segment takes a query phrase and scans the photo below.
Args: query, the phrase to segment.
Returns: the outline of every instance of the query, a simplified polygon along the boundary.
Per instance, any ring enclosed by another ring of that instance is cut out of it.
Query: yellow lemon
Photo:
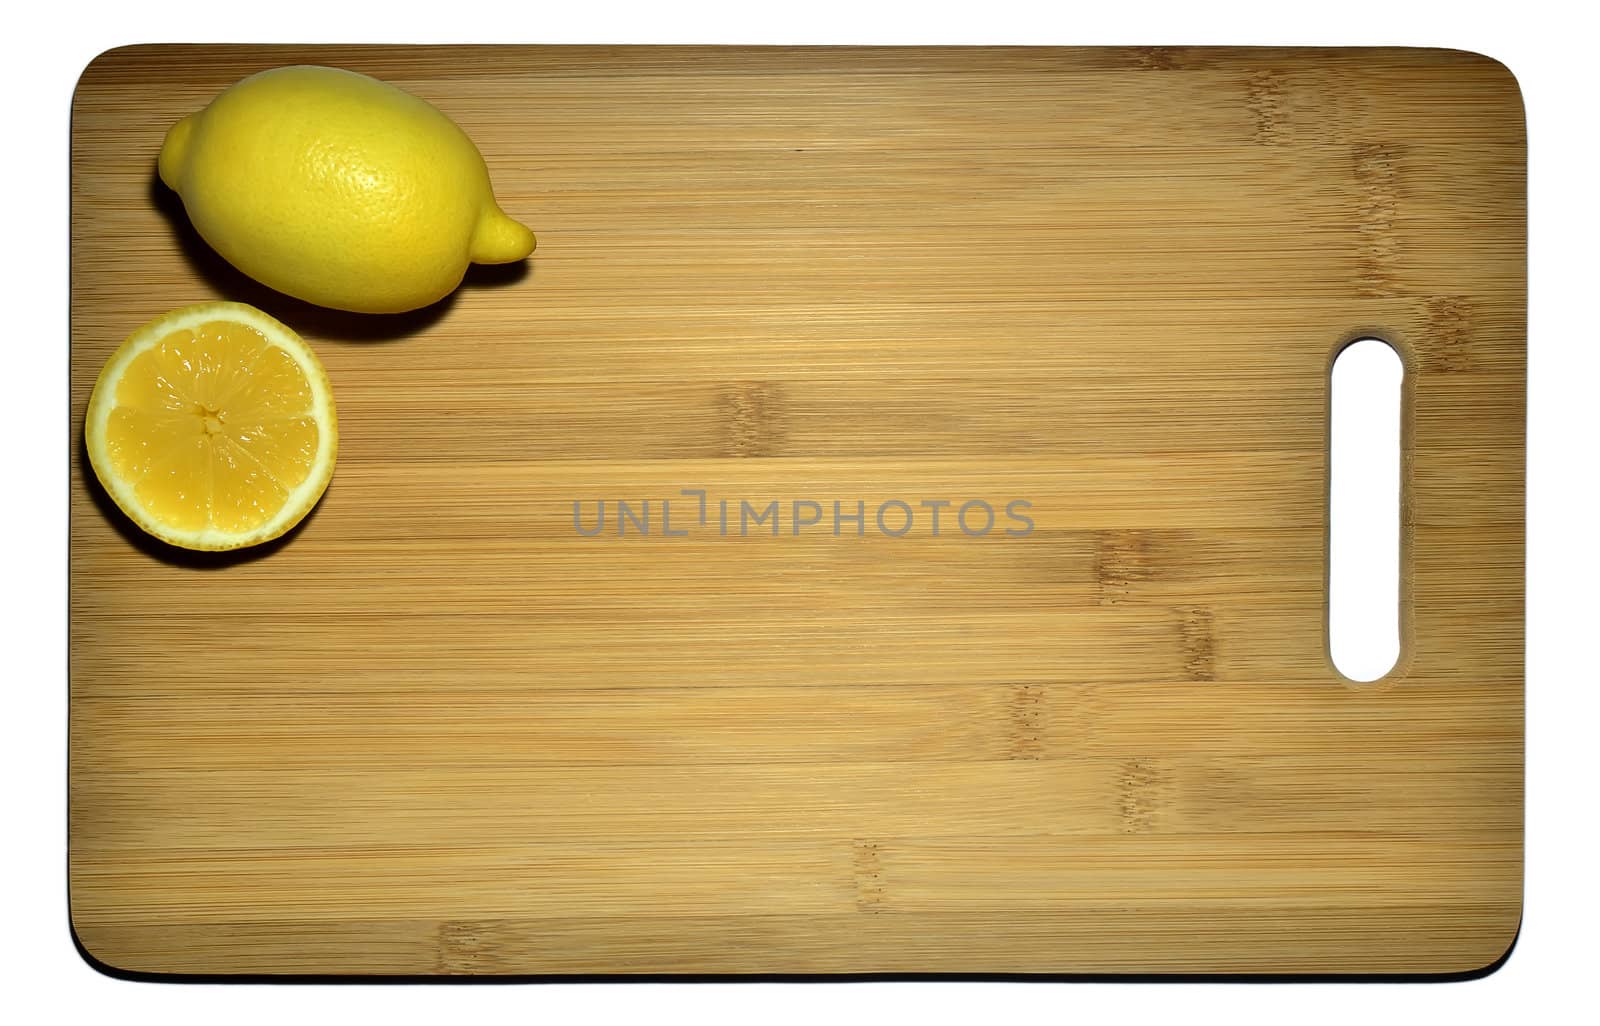
[[[500,211],[484,160],[468,136],[450,119],[425,101],[371,77],[328,67],[295,66],[265,71],[242,80],[169,129],[157,165],[162,181],[180,195],[193,226],[212,247],[238,269],[278,291],[326,307],[370,313],[403,312],[433,303],[457,288],[469,263],[507,263],[525,258],[535,246],[532,232]]]
[[[86,414],[85,443],[91,466],[113,501],[143,530],[175,546],[225,551],[275,539],[299,522],[322,496],[333,473],[337,449],[337,421],[331,387],[321,363],[307,345],[288,328],[262,312],[244,304],[218,302],[177,309],[139,328],[109,357],[92,391]]]

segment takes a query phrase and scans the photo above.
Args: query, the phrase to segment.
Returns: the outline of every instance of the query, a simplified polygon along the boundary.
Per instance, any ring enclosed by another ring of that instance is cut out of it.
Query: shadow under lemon
[[[459,287],[441,300],[417,310],[393,314],[370,314],[336,310],[305,302],[268,287],[238,270],[207,244],[188,219],[181,197],[166,186],[153,169],[147,189],[150,202],[170,223],[186,263],[224,299],[256,306],[301,334],[340,341],[382,342],[402,340],[426,331],[448,312],[463,289],[508,286],[524,281],[531,273],[531,261],[526,259],[505,265],[470,264]]]

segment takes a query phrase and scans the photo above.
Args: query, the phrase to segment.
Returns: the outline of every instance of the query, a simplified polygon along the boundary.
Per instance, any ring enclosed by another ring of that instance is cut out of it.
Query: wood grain
[[[145,46],[110,51],[87,68],[73,103],[70,879],[73,928],[90,956],[125,972],[214,974],[1464,972],[1494,963],[1519,929],[1522,859],[1525,135],[1515,79],[1487,58],[1445,50]],[[165,127],[244,74],[287,63],[334,64],[386,78],[445,109],[484,151],[502,207],[540,233],[526,268],[475,270],[455,297],[411,316],[366,318],[310,308],[245,280],[206,248],[152,174]],[[340,467],[317,512],[285,541],[244,557],[192,558],[141,539],[84,477],[80,420],[97,368],[130,330],[166,309],[212,297],[254,302],[306,335],[329,369],[342,419]],[[1379,685],[1350,686],[1330,666],[1325,641],[1327,367],[1341,343],[1371,333],[1391,341],[1407,361],[1402,663]],[[600,501],[652,502],[653,532],[582,537],[573,526]],[[780,530],[718,531],[717,501],[780,502]],[[995,531],[969,538],[953,518],[972,499],[1001,514]],[[903,538],[880,531],[871,512],[898,499],[917,514]],[[1004,534],[1009,500],[1030,501],[1031,533]],[[815,501],[823,522],[793,533],[793,500]],[[868,516],[833,532],[832,503]],[[663,499],[686,537],[660,533]],[[922,501],[948,501],[937,535]],[[708,492],[707,524],[684,488]]]

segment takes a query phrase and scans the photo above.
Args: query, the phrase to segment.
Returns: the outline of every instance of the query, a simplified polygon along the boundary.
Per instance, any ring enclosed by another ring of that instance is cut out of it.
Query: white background
[[[3,421],[4,617],[6,808],[6,913],[0,920],[5,1009],[22,1021],[93,1021],[97,1014],[130,1023],[375,1021],[436,1024],[473,1016],[520,1020],[771,1022],[1040,1020],[1329,1023],[1447,1020],[1462,1023],[1565,1019],[1594,1004],[1590,976],[1596,971],[1592,735],[1595,728],[1593,479],[1595,430],[1595,59],[1593,33],[1573,22],[1575,4],[1415,4],[1350,0],[1321,4],[1109,3],[1083,7],[1003,2],[879,5],[866,2],[728,3],[436,5],[430,16],[404,14],[387,5],[366,11],[329,0],[263,4],[127,4],[110,13],[66,4],[39,4],[28,29],[13,15],[4,75],[5,196]],[[1487,52],[1517,73],[1528,105],[1531,199],[1527,879],[1524,927],[1518,949],[1503,970],[1478,982],[1409,985],[835,984],[412,986],[184,986],[123,982],[100,976],[81,962],[70,944],[65,903],[66,531],[68,497],[67,314],[68,111],[74,80],[96,53],[119,44],[162,42],[538,42],[1440,45]]]

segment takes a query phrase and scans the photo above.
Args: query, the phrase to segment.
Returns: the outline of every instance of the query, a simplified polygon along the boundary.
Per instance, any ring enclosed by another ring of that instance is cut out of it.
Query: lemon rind
[[[169,312],[136,329],[110,357],[98,375],[85,416],[86,445],[92,470],[113,502],[146,533],[175,546],[200,551],[224,551],[259,545],[281,536],[303,520],[324,493],[332,478],[338,450],[337,416],[330,383],[324,367],[306,343],[294,331],[271,316],[246,304],[219,301],[193,305]],[[315,415],[320,426],[317,459],[306,479],[291,492],[277,515],[261,526],[247,532],[231,532],[209,527],[194,532],[176,529],[154,517],[140,503],[132,485],[103,467],[102,451],[110,414],[116,405],[114,386],[133,360],[171,334],[215,320],[229,320],[253,326],[297,361],[311,388]]]

